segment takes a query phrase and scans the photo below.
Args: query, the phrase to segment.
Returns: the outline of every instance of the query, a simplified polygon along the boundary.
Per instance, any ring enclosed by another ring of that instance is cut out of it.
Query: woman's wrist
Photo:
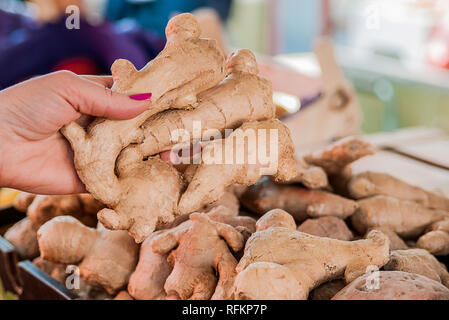
[[[7,123],[8,115],[6,114],[7,110],[5,103],[7,99],[7,93],[3,90],[0,94],[0,102],[1,100],[0,107],[0,187],[8,187],[10,182],[7,177],[8,159],[11,154],[11,150],[10,148],[11,144],[10,139],[10,134],[8,134]]]
[[[0,129],[0,187],[7,187],[10,185],[7,177],[7,173],[6,171],[8,166],[7,163],[7,159],[10,155],[8,138],[1,132],[1,127]]]

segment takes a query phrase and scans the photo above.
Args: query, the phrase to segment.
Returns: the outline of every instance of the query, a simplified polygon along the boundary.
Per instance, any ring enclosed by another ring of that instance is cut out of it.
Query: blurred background
[[[294,83],[286,76],[272,77],[276,87],[295,85],[300,99],[316,96],[320,82],[313,83],[313,78],[319,79],[321,72],[312,50],[316,39],[322,36],[330,37],[333,41],[336,57],[346,76],[354,85],[364,116],[362,127],[364,133],[391,131],[402,127],[431,126],[449,130],[449,1],[445,0],[192,0],[38,0],[30,1],[0,0],[0,89],[39,74],[65,69],[81,74],[106,74],[115,58],[127,58],[140,68],[163,48],[165,42],[164,29],[169,17],[181,12],[195,12],[202,23],[204,36],[217,38],[226,53],[235,48],[249,48],[256,52],[260,58],[269,57],[268,60],[306,77],[296,77]],[[75,5],[80,9],[81,21],[78,29],[70,16],[77,11],[68,5]],[[272,70],[262,66],[263,75],[269,78]]]

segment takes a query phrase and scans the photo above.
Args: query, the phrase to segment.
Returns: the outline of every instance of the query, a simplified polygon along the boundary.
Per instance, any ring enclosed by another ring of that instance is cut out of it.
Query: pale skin
[[[150,100],[134,100],[127,96],[114,92],[110,88],[113,83],[112,77],[79,76],[67,71],[62,71],[31,79],[6,89],[0,92],[0,187],[8,187],[39,194],[69,194],[86,192],[85,188],[76,173],[73,162],[73,154],[69,144],[59,131],[64,125],[76,120],[86,123],[90,116],[102,117],[117,120],[123,120],[132,118],[140,114],[150,106]]]

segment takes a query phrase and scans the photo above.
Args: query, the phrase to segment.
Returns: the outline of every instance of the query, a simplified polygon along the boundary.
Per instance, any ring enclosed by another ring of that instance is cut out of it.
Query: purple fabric
[[[8,13],[0,10],[0,53],[7,48],[17,42],[17,34],[15,34],[15,30],[20,30],[24,28],[28,28],[32,27],[32,22],[29,20],[21,16]]]
[[[142,67],[162,49],[164,40],[149,33],[135,28],[124,32],[118,32],[114,25],[106,23],[97,26],[93,26],[82,20],[79,30],[70,30],[65,27],[65,20],[39,27],[24,22],[17,16],[4,13],[0,11],[0,71],[0,89],[2,89],[33,76],[45,74],[51,71],[54,66],[63,60],[71,58],[86,58],[94,62],[103,74],[109,74],[110,67],[114,61],[119,58],[129,59],[138,68]]]

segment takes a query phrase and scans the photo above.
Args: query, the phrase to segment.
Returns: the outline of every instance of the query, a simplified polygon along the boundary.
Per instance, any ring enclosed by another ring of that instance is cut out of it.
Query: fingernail
[[[152,97],[152,93],[141,93],[143,94],[138,94],[130,95],[129,97],[134,100],[141,101],[148,100]]]
[[[172,151],[170,151],[170,154],[169,158],[171,163],[175,165],[179,164],[181,159],[177,154]]]

